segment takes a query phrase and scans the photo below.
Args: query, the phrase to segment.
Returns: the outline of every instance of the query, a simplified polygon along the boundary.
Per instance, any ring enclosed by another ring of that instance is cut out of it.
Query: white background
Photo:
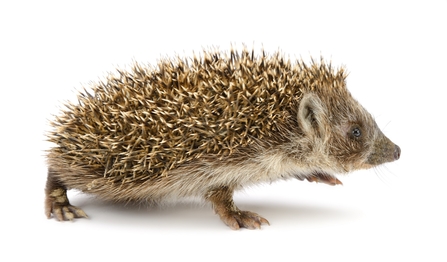
[[[118,261],[151,260],[214,261],[247,260],[254,261],[424,261],[447,261],[446,168],[446,127],[445,123],[447,75],[447,1],[226,1],[122,1],[75,1],[71,4],[59,1],[1,1],[0,6],[0,127],[1,137],[0,205],[1,209],[0,238],[0,261],[22,261],[27,258],[37,261]],[[248,230],[232,231],[221,222],[208,205],[184,204],[165,208],[135,209],[105,204],[75,192],[69,192],[72,203],[83,208],[91,218],[62,223],[46,219],[43,212],[44,188],[46,177],[44,150],[50,146],[44,140],[44,132],[49,129],[47,122],[65,100],[76,101],[76,89],[103,78],[117,67],[125,68],[135,61],[154,64],[161,57],[188,54],[214,45],[226,51],[232,44],[240,48],[243,43],[258,50],[262,48],[271,53],[279,49],[293,58],[324,57],[335,65],[344,65],[349,69],[348,86],[352,93],[374,116],[386,135],[403,149],[401,160],[373,170],[357,172],[341,178],[345,185],[334,187],[297,181],[287,181],[251,188],[236,195],[235,200],[240,208],[258,212],[272,223],[256,231]]]

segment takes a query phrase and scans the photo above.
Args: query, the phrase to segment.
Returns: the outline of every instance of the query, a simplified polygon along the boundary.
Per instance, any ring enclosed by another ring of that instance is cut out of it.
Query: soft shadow
[[[336,208],[327,206],[315,205],[305,205],[298,203],[278,203],[274,202],[260,203],[255,203],[243,202],[238,205],[240,209],[253,211],[267,218],[271,224],[301,224],[330,223],[336,221],[345,220],[347,221],[360,218],[363,214],[359,211],[340,207]]]
[[[165,206],[144,206],[115,204],[102,201],[83,195],[78,195],[73,198],[72,203],[81,208],[88,214],[90,223],[124,225],[133,227],[154,228],[158,230],[168,229],[191,229],[196,230],[204,229],[221,228],[226,229],[226,227],[214,213],[210,204],[200,204],[192,202],[183,202]],[[326,206],[317,206],[305,205],[297,203],[278,203],[273,201],[260,203],[260,202],[246,200],[244,201],[238,201],[237,205],[242,210],[246,210],[258,213],[270,221],[271,225],[292,226],[301,225],[333,223],[335,221],[350,221],[359,219],[362,215],[361,211],[343,208],[334,208]]]

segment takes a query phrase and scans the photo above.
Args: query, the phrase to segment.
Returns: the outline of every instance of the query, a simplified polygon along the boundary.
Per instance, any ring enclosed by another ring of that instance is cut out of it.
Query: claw
[[[334,186],[337,185],[342,185],[342,183],[340,180],[333,176],[329,176],[324,174],[314,174],[313,176],[305,178],[310,182],[319,182]]]

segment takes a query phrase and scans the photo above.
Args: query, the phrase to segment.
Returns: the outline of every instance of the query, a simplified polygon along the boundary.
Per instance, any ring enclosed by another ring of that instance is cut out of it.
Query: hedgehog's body
[[[81,94],[77,105],[71,104],[53,123],[54,129],[49,135],[49,140],[57,145],[48,152],[49,172],[47,187],[47,216],[53,213],[60,221],[86,215],[81,210],[70,206],[66,194],[66,189],[75,188],[107,200],[123,202],[153,202],[192,196],[204,198],[212,202],[216,211],[231,228],[258,227],[267,221],[254,213],[239,211],[232,201],[233,191],[248,185],[292,177],[335,184],[340,183],[333,175],[392,161],[399,157],[400,150],[381,133],[371,116],[352,98],[346,88],[343,69],[336,73],[324,63],[307,66],[301,62],[293,64],[280,55],[256,57],[247,51],[238,54],[232,51],[227,57],[217,52],[205,52],[203,59],[161,61],[157,68],[150,69],[135,65],[131,73],[120,72],[119,77],[110,77],[107,82],[93,87],[92,93]]]

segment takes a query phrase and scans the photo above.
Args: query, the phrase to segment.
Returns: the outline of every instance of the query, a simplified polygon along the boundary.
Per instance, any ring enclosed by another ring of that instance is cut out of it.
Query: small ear
[[[311,93],[309,93],[304,95],[300,102],[298,112],[298,122],[304,132],[309,134],[312,133],[319,135],[323,117],[324,113],[324,107],[322,102],[319,97]]]

